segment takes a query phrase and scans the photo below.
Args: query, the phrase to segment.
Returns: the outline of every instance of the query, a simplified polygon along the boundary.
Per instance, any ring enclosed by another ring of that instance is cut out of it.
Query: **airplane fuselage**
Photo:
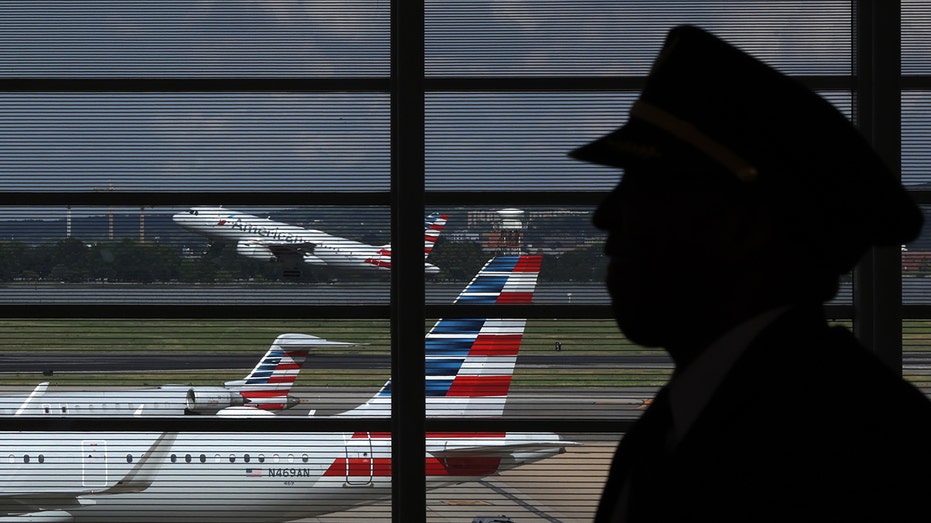
[[[195,207],[189,211],[176,214],[173,219],[177,224],[212,239],[235,243],[239,254],[255,259],[274,261],[291,256],[313,265],[323,265],[342,268],[373,268],[390,269],[390,251],[383,247],[370,245],[331,235],[319,230],[305,228],[219,207]]]
[[[211,433],[89,432],[0,432],[0,483],[0,523],[93,521],[98,522],[249,521],[284,521],[330,513],[387,498],[391,493],[391,434],[375,432],[332,433]],[[425,338],[425,416],[502,417],[526,323],[524,319],[454,318],[438,320]],[[477,479],[560,453],[569,444],[553,433],[426,433],[425,471],[428,488]],[[456,299],[456,303],[485,304],[530,304],[542,261],[540,256],[498,256],[489,261]],[[390,379],[370,400],[344,414],[363,418],[387,414],[394,388]],[[261,362],[257,369],[289,370],[297,361],[275,358]],[[308,342],[307,338],[281,335],[270,350],[297,342]],[[256,430],[273,429],[273,423],[266,418],[255,418]]]
[[[167,435],[156,433],[110,433],[2,433],[0,440],[4,455],[0,461],[0,511],[9,515],[0,521],[28,521],[27,515],[39,513],[44,500],[74,496],[74,502],[61,508],[61,521],[134,522],[228,521],[273,522],[326,514],[391,496],[391,436],[383,433],[207,433]],[[558,453],[562,444],[556,435],[510,436],[503,434],[429,435],[426,467],[429,488],[474,479]],[[36,510],[24,508],[35,489]],[[55,512],[43,512],[43,517],[50,518]],[[470,452],[478,444],[483,450]]]
[[[11,416],[41,416],[64,417],[92,416],[105,417],[136,416],[182,416],[192,414],[214,414],[223,409],[246,405],[246,401],[238,391],[220,387],[177,385],[165,385],[156,388],[138,389],[126,389],[104,388],[97,390],[66,391],[44,392],[40,395],[30,394],[12,394],[0,396],[0,417]],[[295,406],[296,398],[285,397],[282,401],[288,401],[284,408]]]

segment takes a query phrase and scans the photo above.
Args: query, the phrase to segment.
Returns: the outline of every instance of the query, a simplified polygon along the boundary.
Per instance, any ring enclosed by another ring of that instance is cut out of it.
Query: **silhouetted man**
[[[594,214],[595,225],[609,233],[604,251],[610,258],[607,282],[619,328],[635,343],[667,349],[677,366],[671,379],[619,445],[596,519],[596,523],[659,521],[891,521],[903,516],[931,519],[931,402],[865,350],[846,329],[827,326],[822,303],[836,294],[839,281],[872,245],[897,246],[915,238],[921,229],[922,215],[895,177],[846,118],[816,94],[759,61],[696,27],[673,28],[624,127],[572,152],[574,158],[625,169],[620,183]]]

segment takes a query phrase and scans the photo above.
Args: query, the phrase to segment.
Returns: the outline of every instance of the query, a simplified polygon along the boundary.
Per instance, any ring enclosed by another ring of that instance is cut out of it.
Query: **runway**
[[[86,284],[40,283],[17,283],[0,286],[0,305],[47,305],[52,304],[75,305],[215,305],[219,303],[234,303],[238,305],[388,305],[390,301],[390,283],[385,279],[360,282],[296,283],[265,284],[251,283],[210,284],[194,285],[177,283],[133,284],[94,283]],[[555,282],[541,281],[534,292],[533,303],[544,305],[605,305],[611,303],[603,282]],[[425,303],[445,305],[452,303],[467,282],[449,282],[427,281],[425,288]],[[931,278],[903,278],[903,304],[931,304]],[[836,298],[830,304],[852,304],[852,285],[848,282],[842,282]]]
[[[177,284],[111,284],[107,283],[87,284],[9,284],[0,286],[0,305],[46,305],[53,304],[76,305],[214,305],[221,303],[244,305],[388,305],[390,301],[390,283],[386,281],[348,282],[301,284],[211,284],[199,285]],[[610,303],[603,283],[551,283],[541,282],[534,291],[534,304],[580,304],[595,305]],[[467,282],[426,282],[426,304],[452,304]]]
[[[236,352],[192,352],[138,353],[130,351],[42,351],[40,357],[36,352],[16,351],[0,351],[0,373],[22,373],[51,371],[56,372],[135,372],[222,369],[227,370],[240,369],[246,371],[253,368],[260,354]],[[565,351],[560,353],[519,355],[517,365],[521,368],[586,368],[590,369],[607,368],[672,368],[672,361],[664,354],[579,354]],[[306,368],[321,369],[390,369],[390,356],[373,354],[343,354],[311,353],[306,362]]]

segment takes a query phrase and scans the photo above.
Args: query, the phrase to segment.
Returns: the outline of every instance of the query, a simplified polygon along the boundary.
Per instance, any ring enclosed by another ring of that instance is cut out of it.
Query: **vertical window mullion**
[[[392,280],[391,289],[392,382],[394,386],[392,393],[392,518],[396,522],[424,522],[426,517],[425,416],[424,291],[423,244],[424,176],[424,7],[422,2],[396,0],[392,2],[391,127]]]

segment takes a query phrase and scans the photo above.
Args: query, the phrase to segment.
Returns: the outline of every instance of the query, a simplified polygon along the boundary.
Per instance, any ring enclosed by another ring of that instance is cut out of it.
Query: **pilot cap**
[[[664,172],[693,172],[719,175],[723,172],[752,193],[783,205],[815,234],[846,251],[844,265],[852,266],[869,245],[898,245],[916,238],[922,224],[922,214],[895,176],[859,132],[836,108],[806,87],[700,28],[682,25],[670,31],[646,81],[645,87],[630,111],[628,122],[617,130],[569,153],[575,159],[626,169],[641,176],[662,177]],[[694,170],[696,161],[712,168]]]

